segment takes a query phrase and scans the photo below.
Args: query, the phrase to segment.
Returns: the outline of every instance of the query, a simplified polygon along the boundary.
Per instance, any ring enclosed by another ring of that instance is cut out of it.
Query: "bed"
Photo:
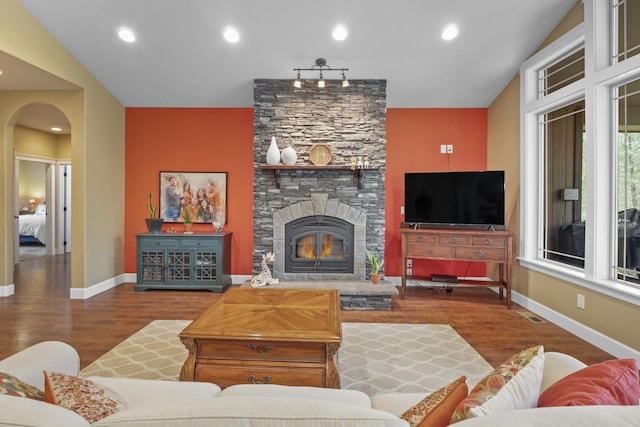
[[[46,245],[46,208],[44,204],[37,205],[38,206],[33,214],[21,215],[19,217],[19,227],[20,243],[38,243]]]

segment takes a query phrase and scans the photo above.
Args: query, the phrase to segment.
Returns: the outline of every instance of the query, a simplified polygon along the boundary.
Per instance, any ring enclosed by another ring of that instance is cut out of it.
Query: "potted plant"
[[[157,234],[161,232],[163,223],[163,219],[156,216],[158,207],[152,204],[152,195],[153,194],[149,193],[148,198],[148,206],[150,217],[146,219],[147,228],[150,233]]]
[[[380,283],[382,275],[380,271],[384,263],[384,260],[377,257],[379,256],[368,249],[366,253],[369,262],[371,265],[371,269],[370,278],[372,283],[376,284]]]
[[[185,234],[189,234],[193,233],[192,228],[192,216],[188,206],[184,206],[182,209],[182,215],[184,227],[184,232]]]

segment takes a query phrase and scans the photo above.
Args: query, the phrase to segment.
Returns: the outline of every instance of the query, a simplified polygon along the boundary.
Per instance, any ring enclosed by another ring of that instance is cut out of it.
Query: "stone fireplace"
[[[293,88],[292,80],[254,80],[254,205],[253,216],[254,240],[253,273],[258,273],[263,253],[271,251],[275,254],[274,277],[287,281],[324,280],[363,280],[367,277],[366,248],[384,255],[384,218],[385,196],[384,180],[386,160],[386,80],[350,80],[351,86],[343,89],[338,81],[327,81],[326,89],[320,89],[312,82],[307,82],[302,89]],[[297,154],[297,164],[275,170],[265,167],[266,152],[274,135],[280,150],[292,146]],[[327,144],[331,151],[331,163],[323,167],[313,167],[308,154],[310,148],[317,143]],[[370,167],[358,173],[346,167],[354,157],[368,158]]]
[[[273,213],[273,251],[276,259],[273,269],[274,276],[291,281],[318,280],[363,280],[365,268],[366,228],[366,214],[360,210],[338,201],[328,199],[328,194],[317,193],[311,195],[310,199],[284,207]]]

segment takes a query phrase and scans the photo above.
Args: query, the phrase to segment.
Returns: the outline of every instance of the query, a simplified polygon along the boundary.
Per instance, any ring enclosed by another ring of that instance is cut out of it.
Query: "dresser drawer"
[[[312,367],[307,368],[298,366],[294,369],[288,369],[283,366],[266,366],[246,364],[220,364],[200,363],[196,365],[196,377],[198,382],[210,382],[218,385],[222,388],[237,384],[274,384],[296,386],[302,386],[325,387],[325,378],[324,369],[321,367],[316,368]]]
[[[455,258],[458,259],[477,261],[505,261],[505,251],[503,248],[471,247],[457,247],[455,253]]]
[[[265,342],[257,343],[249,341],[203,341],[198,343],[200,348],[198,353],[200,358],[209,359],[232,359],[274,361],[301,362],[313,362],[322,363],[325,359],[325,345],[321,343],[295,343]]]
[[[438,235],[438,244],[443,245],[455,245],[466,246],[470,245],[471,241],[470,236],[445,234],[446,235]]]
[[[198,249],[217,250],[221,248],[222,244],[221,240],[217,239],[187,238],[189,239],[184,239],[180,241],[181,247],[185,248]]]
[[[506,238],[497,236],[498,237],[482,237],[474,236],[472,240],[472,246],[498,247],[502,248],[506,247]]]
[[[417,234],[408,234],[406,240],[408,244],[437,244],[437,236],[435,235]]]
[[[415,244],[407,245],[406,256],[408,258],[449,258],[453,256],[453,246],[444,246],[423,244],[421,245]]]
[[[174,239],[162,238],[146,238],[138,240],[142,250],[152,250],[160,248],[178,248],[178,241]]]

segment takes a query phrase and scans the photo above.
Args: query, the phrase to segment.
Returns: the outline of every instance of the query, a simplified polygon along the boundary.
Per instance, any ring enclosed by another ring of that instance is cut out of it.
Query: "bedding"
[[[34,214],[30,215],[19,215],[19,234],[21,243],[27,241],[33,242],[32,238],[46,246],[46,209],[44,204],[38,206]]]

